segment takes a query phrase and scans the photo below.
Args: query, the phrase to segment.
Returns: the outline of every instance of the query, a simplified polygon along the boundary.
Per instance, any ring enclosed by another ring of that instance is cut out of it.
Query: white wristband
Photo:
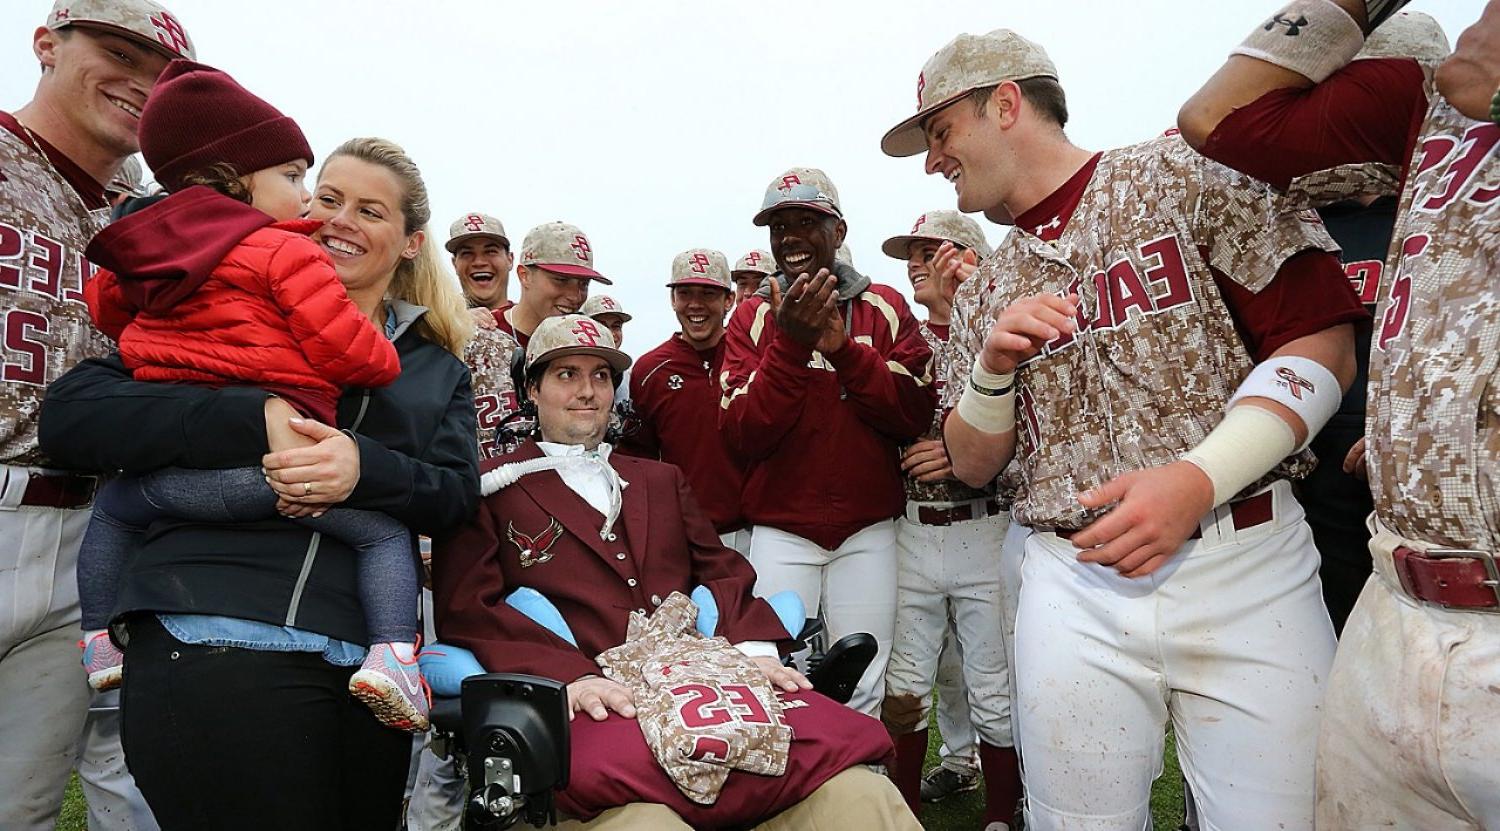
[[[1289,5],[1252,31],[1231,53],[1255,58],[1293,71],[1318,84],[1350,62],[1364,45],[1365,37],[1358,23],[1346,12],[1330,0],[1293,0]]]
[[[1000,374],[991,372],[983,365],[981,356],[976,356],[971,369],[970,379],[971,384],[985,390],[996,391],[1001,391],[1013,387],[1015,372]]]
[[[965,388],[955,410],[957,415],[974,429],[986,434],[1001,434],[1011,431],[1015,425],[1015,393],[1013,387],[1001,394],[989,395],[979,392],[972,384]]]
[[[1323,365],[1309,358],[1295,355],[1288,355],[1270,358],[1255,366],[1231,398],[1227,406],[1232,409],[1239,400],[1249,397],[1258,397],[1270,399],[1290,409],[1303,423],[1306,429],[1306,438],[1295,450],[1299,452],[1306,448],[1339,409],[1343,396],[1343,391],[1335,375]]]
[[[1223,419],[1197,447],[1185,454],[1182,458],[1200,468],[1213,483],[1215,506],[1222,505],[1252,483],[1258,480],[1296,450],[1293,429],[1281,417],[1261,407],[1246,404],[1230,408]]]

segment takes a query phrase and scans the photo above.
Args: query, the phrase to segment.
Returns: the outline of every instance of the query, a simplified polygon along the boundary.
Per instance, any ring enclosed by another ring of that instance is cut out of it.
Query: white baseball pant
[[[978,736],[973,726],[967,699],[968,693],[963,681],[963,652],[950,624],[944,635],[942,647],[938,657],[934,688],[936,695],[936,723],[943,742],[938,750],[942,766],[965,776],[974,775],[978,770]],[[900,635],[898,610],[898,640]]]
[[[1401,591],[1391,554],[1398,545],[1421,550],[1430,546],[1401,539],[1370,517],[1375,567],[1346,624],[1323,708],[1322,732],[1319,738],[1317,828],[1330,830],[1384,828],[1454,831],[1500,828],[1500,773],[1497,769],[1500,731],[1500,615],[1422,605]]]
[[[1078,562],[1078,549],[1057,534],[1037,532],[1028,537],[1016,633],[1017,671],[1028,806],[1027,828],[1036,831],[1139,831],[1149,822],[1150,782],[1160,774],[1166,721],[1172,719],[1182,768],[1196,798],[1204,831],[1312,828],[1314,763],[1319,707],[1336,643],[1318,579],[1319,557],[1288,482],[1273,484],[1274,519],[1237,531],[1227,506],[1212,511],[1201,523],[1202,539],[1187,541],[1172,560],[1151,576],[1129,580],[1108,567]]]
[[[1009,688],[1012,692],[1011,723],[1012,738],[1019,749],[1023,718],[1020,708],[1015,704],[1018,690],[1015,631],[1022,580],[1022,565],[1025,557],[1026,541],[1032,532],[1030,528],[1011,521],[1000,552],[1001,594],[1004,642],[1006,649]],[[1026,761],[1021,759],[1023,770]]]
[[[897,585],[895,520],[884,520],[865,527],[848,538],[835,550],[827,550],[805,538],[768,526],[754,526],[751,536],[750,559],[758,576],[754,594],[763,598],[784,590],[793,590],[801,597],[810,618],[822,614],[829,644],[852,633],[868,633],[875,637],[879,649],[848,704],[856,710],[878,717],[884,691],[884,680],[894,632]]]
[[[119,690],[94,693],[81,741],[77,769],[82,791],[88,808],[88,831],[158,831],[159,826],[126,766],[120,731]]]
[[[91,513],[86,509],[69,510],[19,505],[30,473],[27,468],[0,466],[5,485],[0,495],[0,827],[8,831],[52,831],[76,757],[90,694],[77,643],[81,636],[76,574],[78,548]]]
[[[1006,661],[1000,579],[1000,548],[1010,521],[1008,513],[957,522],[947,526],[925,525],[903,518],[897,521],[898,591],[895,640],[886,677],[886,697],[910,697],[925,704],[933,688],[944,637],[950,624],[961,647],[962,673],[973,728],[983,741],[995,746],[1011,746],[1009,673]],[[916,713],[915,729],[926,728],[926,706]]]

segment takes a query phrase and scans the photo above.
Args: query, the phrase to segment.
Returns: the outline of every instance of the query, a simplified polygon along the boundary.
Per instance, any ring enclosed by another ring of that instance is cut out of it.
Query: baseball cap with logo
[[[147,195],[147,191],[144,185],[144,175],[142,166],[138,158],[134,155],[127,157],[106,188],[109,192],[125,194],[134,197],[143,197]]]
[[[164,7],[150,0],[56,0],[46,22],[46,28],[56,31],[72,25],[107,30],[140,42],[170,58],[196,59],[196,52],[192,41],[186,30],[176,17]]]
[[[458,247],[469,240],[479,237],[487,237],[496,239],[508,250],[511,244],[500,220],[491,215],[476,212],[466,214],[450,224],[450,237],[445,244],[445,249],[454,254]]]
[[[1446,34],[1437,21],[1428,15],[1418,12],[1401,11],[1389,18],[1368,35],[1364,46],[1353,60],[1387,58],[1412,58],[1425,65],[1433,65],[1441,62],[1452,53]]]
[[[819,168],[793,167],[771,181],[766,190],[761,208],[752,220],[755,226],[767,226],[769,214],[779,209],[795,207],[813,210],[842,218],[837,189],[827,175]]]
[[[908,234],[891,237],[883,243],[882,250],[885,254],[899,260],[908,260],[911,243],[920,241],[941,242],[947,241],[974,251],[981,258],[989,257],[992,251],[978,223],[971,218],[957,211],[949,210],[935,210],[922,214],[916,221]]]
[[[607,328],[582,313],[548,317],[537,326],[526,346],[524,369],[528,373],[536,364],[575,354],[595,355],[602,358],[617,372],[623,372],[631,366],[631,358],[616,348],[613,337]]]
[[[607,295],[594,295],[587,298],[580,310],[581,314],[596,319],[601,316],[608,315],[614,315],[620,317],[622,323],[630,321],[634,317],[625,312],[620,304],[614,299]]]
[[[519,265],[537,266],[546,270],[569,276],[590,278],[611,286],[612,282],[594,269],[593,249],[586,235],[578,227],[559,221],[552,221],[533,228],[526,235],[523,241]]]
[[[671,279],[666,285],[670,287],[700,285],[733,291],[734,286],[726,256],[720,251],[703,248],[694,248],[674,256],[671,268]],[[744,270],[760,271],[759,267]],[[765,255],[765,260],[770,261],[769,255]]]
[[[774,258],[769,252],[758,249],[754,249],[746,254],[737,261],[731,273],[748,272],[754,272],[767,275],[774,273],[776,269]]]
[[[897,157],[916,155],[926,150],[926,137],[921,124],[924,119],[975,89],[996,85],[1005,81],[1018,81],[1039,77],[1058,78],[1057,70],[1041,46],[1008,29],[998,29],[983,35],[961,34],[932,56],[924,66],[917,80],[917,112],[887,132],[881,140],[881,148],[886,154]]]

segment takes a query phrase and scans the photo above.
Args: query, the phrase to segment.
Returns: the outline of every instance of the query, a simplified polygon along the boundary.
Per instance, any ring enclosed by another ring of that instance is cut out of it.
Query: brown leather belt
[[[1230,512],[1235,531],[1244,530],[1255,527],[1270,521],[1274,518],[1274,502],[1273,491],[1269,491],[1229,503]],[[1070,539],[1082,529],[1062,529],[1040,527],[1034,530],[1051,532],[1065,539]],[[1188,539],[1198,539],[1202,537],[1201,527],[1194,529]]]
[[[91,504],[98,484],[98,477],[70,474],[47,474],[30,472],[20,503],[23,506],[68,509],[86,508]],[[16,468],[10,468],[11,475],[18,475]]]
[[[995,516],[1003,510],[995,499],[985,500],[981,513],[976,514],[973,502],[965,503],[949,508],[938,508],[917,505],[916,515],[918,524],[932,526],[945,526],[964,521]]]
[[[1393,556],[1395,570],[1402,587],[1408,595],[1420,602],[1456,609],[1500,612],[1500,570],[1492,553],[1478,550],[1445,548],[1434,548],[1423,552],[1402,546],[1395,549]]]

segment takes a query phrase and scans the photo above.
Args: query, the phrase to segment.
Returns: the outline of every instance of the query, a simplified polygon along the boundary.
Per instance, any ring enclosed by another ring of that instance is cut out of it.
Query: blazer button
[[[635,578],[630,578],[626,581],[628,586],[634,587],[637,586],[638,582]]]
[[[651,598],[651,601],[653,605],[657,606],[661,605],[662,601],[659,595],[653,594]]]
[[[620,552],[615,555],[618,560],[625,560],[627,556],[624,552]]]
[[[606,540],[609,541],[616,541],[617,537],[615,533],[612,532],[607,535]]]

